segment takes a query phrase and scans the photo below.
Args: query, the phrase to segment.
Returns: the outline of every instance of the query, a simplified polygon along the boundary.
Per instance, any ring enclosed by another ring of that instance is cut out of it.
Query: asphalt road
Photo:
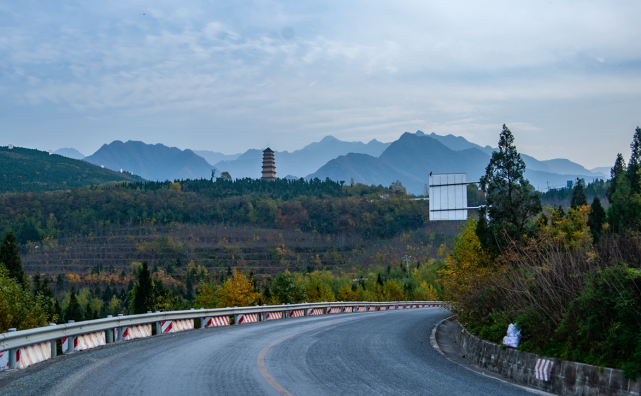
[[[0,395],[210,395],[333,395],[532,395],[526,390],[470,371],[452,362],[434,350],[428,341],[432,327],[449,314],[436,308],[396,311],[327,315],[198,330],[121,343],[69,355],[0,377]]]

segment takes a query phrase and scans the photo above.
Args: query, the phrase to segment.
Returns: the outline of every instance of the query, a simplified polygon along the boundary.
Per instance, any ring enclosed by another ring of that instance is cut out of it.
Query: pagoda
[[[276,172],[274,155],[274,151],[269,148],[263,151],[262,179],[266,181],[276,181]]]

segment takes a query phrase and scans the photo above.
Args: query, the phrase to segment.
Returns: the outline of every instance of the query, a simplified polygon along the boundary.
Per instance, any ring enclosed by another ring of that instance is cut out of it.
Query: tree
[[[294,304],[299,303],[305,299],[304,291],[297,285],[293,275],[288,272],[280,272],[274,279],[270,288],[273,303],[278,304]]]
[[[131,310],[132,314],[142,314],[153,310],[153,304],[154,298],[152,281],[149,270],[148,263],[144,261],[140,270],[137,274],[137,281],[132,291],[133,297],[131,300]]]
[[[486,206],[481,209],[477,226],[477,235],[484,247],[494,253],[499,253],[509,240],[520,240],[523,235],[527,233],[531,218],[541,211],[541,202],[528,181],[524,179],[525,164],[514,144],[514,138],[507,126],[503,124],[503,129],[500,135],[499,150],[492,153],[492,157],[486,169],[486,173],[480,180],[482,190],[486,191]]]
[[[399,180],[397,180],[390,185],[390,189],[394,194],[399,195],[407,195],[407,191],[406,189]]]
[[[638,194],[634,194],[631,188],[630,182],[626,174],[622,173],[615,179],[611,180],[611,185],[614,192],[610,199],[610,204],[607,217],[612,230],[619,233],[627,231],[638,231],[641,227],[641,196]]]
[[[631,143],[631,155],[628,166],[627,171],[628,178],[630,181],[632,189],[635,193],[641,193],[641,187],[639,170],[641,170],[641,128],[637,126],[633,139]]]
[[[595,197],[591,206],[591,210],[589,214],[588,220],[588,224],[591,233],[595,242],[599,240],[602,234],[603,230],[603,225],[606,220],[606,212],[602,206],[599,198]]]
[[[83,320],[82,310],[77,298],[75,286],[72,286],[69,304],[65,312],[65,319],[68,323],[69,320],[74,320],[74,322],[79,322]]]
[[[255,305],[260,297],[260,294],[255,292],[253,284],[248,277],[234,268],[232,273],[232,277],[226,280],[224,284],[217,290],[218,304],[219,307],[232,307],[237,306],[239,307]]]
[[[13,277],[9,275],[9,272],[4,265],[0,264],[0,333],[5,333],[10,328],[15,328],[21,330],[37,327],[41,327],[47,325],[47,315],[32,294],[28,288],[22,287],[18,281]]]
[[[9,272],[9,276],[15,279],[20,284],[24,285],[24,272],[23,272],[21,259],[19,255],[18,247],[16,243],[16,239],[12,231],[10,229],[6,234],[0,250],[0,263],[3,263]]]
[[[615,182],[621,175],[625,175],[627,171],[624,159],[621,153],[619,153],[616,160],[614,165],[611,169],[611,175],[610,186],[606,192],[606,196],[611,204],[612,202],[612,198],[615,192],[617,187]]]
[[[574,210],[580,206],[588,205],[586,196],[585,191],[585,183],[583,179],[577,178],[575,185],[573,189],[573,192],[571,200],[571,206]]]
[[[232,181],[232,178],[229,172],[225,171],[221,173],[220,179],[221,179],[225,181]]]
[[[18,235],[17,239],[19,244],[25,244],[31,242],[39,241],[41,239],[38,231],[36,227],[30,222],[25,222],[22,226]]]

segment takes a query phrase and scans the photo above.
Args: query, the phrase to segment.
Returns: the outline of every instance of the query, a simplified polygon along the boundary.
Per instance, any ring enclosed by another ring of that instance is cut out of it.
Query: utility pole
[[[406,263],[406,266],[407,270],[408,278],[410,277],[409,268],[409,264],[411,257],[411,256],[406,255],[405,254],[404,259]]]

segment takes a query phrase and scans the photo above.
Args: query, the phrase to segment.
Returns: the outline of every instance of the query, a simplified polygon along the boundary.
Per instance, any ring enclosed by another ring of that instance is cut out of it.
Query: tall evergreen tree
[[[603,230],[603,225],[606,220],[606,212],[601,204],[599,197],[598,196],[594,198],[591,206],[591,210],[588,217],[588,225],[594,241],[597,242],[601,238]]]
[[[481,209],[477,226],[477,234],[484,247],[495,253],[499,253],[509,240],[518,240],[527,233],[530,219],[541,211],[541,203],[528,181],[524,179],[525,163],[518,152],[514,143],[514,138],[507,126],[503,124],[503,129],[500,135],[498,151],[493,152],[491,160],[486,169],[486,173],[480,180],[482,190],[486,191],[486,206]]]
[[[641,128],[637,126],[633,139],[631,143],[631,157],[629,161],[627,172],[628,177],[630,181],[632,189],[635,193],[641,193],[641,184],[640,182],[641,174],[638,173],[641,169]]]
[[[79,322],[83,320],[82,310],[77,298],[75,286],[72,286],[69,304],[65,312],[65,321],[74,320],[75,322]]]
[[[626,174],[620,174],[617,178],[610,181],[614,191],[610,199],[610,205],[607,212],[607,218],[612,230],[618,233],[629,231],[637,231],[641,229],[641,198],[638,194],[634,194],[631,188],[630,182]]]
[[[88,301],[85,308],[85,316],[84,314],[85,320],[89,320],[94,319],[94,312],[91,306],[91,303]]]
[[[573,189],[573,192],[571,200],[571,208],[575,209],[581,206],[588,205],[586,196],[585,191],[585,183],[583,179],[577,178],[575,185]]]
[[[617,185],[616,181],[620,175],[625,175],[627,171],[623,154],[619,153],[616,160],[614,165],[610,172],[611,176],[610,184],[608,189],[606,192],[606,196],[611,204],[612,202],[612,197],[616,191]]]
[[[142,314],[147,312],[153,310],[153,285],[149,270],[148,263],[144,261],[141,269],[137,274],[137,281],[133,289],[133,298],[131,301],[131,310],[132,314]]]
[[[3,263],[9,272],[9,276],[15,279],[24,286],[24,274],[17,244],[15,236],[11,230],[8,230],[6,234],[3,242],[0,248],[0,262]]]

